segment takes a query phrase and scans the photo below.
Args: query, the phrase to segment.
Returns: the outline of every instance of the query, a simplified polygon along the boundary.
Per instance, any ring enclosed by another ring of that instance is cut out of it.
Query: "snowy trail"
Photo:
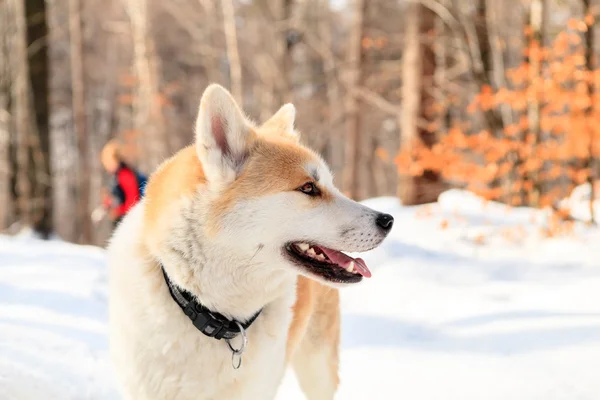
[[[370,280],[342,291],[343,329],[339,399],[364,399],[376,396],[394,399],[426,400],[567,399],[598,400],[600,394],[600,231],[579,228],[574,238],[542,239],[530,220],[542,218],[541,213],[526,209],[510,210],[496,204],[484,205],[469,193],[449,191],[434,206],[403,208],[390,198],[368,200],[372,207],[393,213],[397,221],[391,237],[382,246],[365,257],[374,275]],[[117,399],[107,358],[106,327],[106,273],[102,249],[32,239],[0,237],[0,400],[59,399]],[[303,399],[292,373],[287,374],[277,399]],[[512,242],[505,229],[521,233],[523,237]]]
[[[106,278],[104,254],[102,250],[91,247],[82,247],[59,242],[43,242],[32,239],[0,237],[0,400],[58,399],[117,399],[110,376],[110,368],[107,357],[106,324]]]

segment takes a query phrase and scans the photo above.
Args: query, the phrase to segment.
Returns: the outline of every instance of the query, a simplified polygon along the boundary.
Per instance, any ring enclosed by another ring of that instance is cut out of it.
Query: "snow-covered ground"
[[[579,227],[570,238],[545,238],[539,233],[544,213],[525,209],[510,209],[494,203],[484,204],[469,192],[449,191],[434,205],[402,208],[394,198],[372,199],[365,203],[395,215],[396,225],[383,246],[365,257],[374,277],[342,291],[343,315],[340,399],[381,398],[419,400],[600,399],[600,231]],[[57,241],[43,242],[28,238],[0,237],[0,400],[59,399],[117,399],[107,358],[106,327],[106,271],[102,249],[71,245]],[[303,399],[292,373],[287,374],[277,399],[286,400]]]

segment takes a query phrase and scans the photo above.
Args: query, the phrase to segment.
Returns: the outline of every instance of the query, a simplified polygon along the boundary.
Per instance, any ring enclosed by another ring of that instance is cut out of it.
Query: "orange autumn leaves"
[[[507,86],[497,89],[485,84],[468,105],[469,121],[453,121],[453,127],[430,148],[419,141],[403,148],[395,160],[401,173],[418,176],[429,170],[440,173],[445,180],[462,185],[490,200],[501,199],[515,205],[532,200],[525,194],[545,188],[536,198],[534,206],[545,206],[554,204],[568,193],[573,186],[585,182],[593,171],[585,163],[591,156],[600,157],[600,95],[595,88],[600,86],[600,70],[588,70],[581,33],[586,31],[593,18],[588,16],[582,20],[569,21],[569,30],[558,34],[549,49],[541,47],[538,41],[532,40],[524,51],[526,61],[517,67],[506,71]],[[476,118],[491,109],[499,115],[508,109],[514,120],[494,132],[484,129],[474,129]],[[541,67],[538,72],[534,69],[534,62]],[[535,117],[530,116],[532,108],[536,112]]]

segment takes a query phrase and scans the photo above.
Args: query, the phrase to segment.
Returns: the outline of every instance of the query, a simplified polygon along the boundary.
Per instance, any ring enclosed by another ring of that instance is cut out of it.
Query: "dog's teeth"
[[[346,269],[347,271],[352,273],[353,271],[354,273],[354,268],[355,264],[352,260]]]
[[[325,256],[322,254],[317,254],[316,257],[316,259],[323,261],[325,261]]]
[[[310,246],[306,243],[299,243],[298,246],[303,252],[308,250]]]
[[[312,248],[309,249],[305,252],[310,256],[315,257],[316,255],[315,250]]]

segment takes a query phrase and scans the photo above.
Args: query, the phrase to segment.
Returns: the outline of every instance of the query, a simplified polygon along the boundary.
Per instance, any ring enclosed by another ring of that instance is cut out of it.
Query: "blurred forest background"
[[[11,233],[30,226],[44,236],[56,232],[62,239],[82,243],[104,244],[111,230],[110,222],[93,223],[90,215],[106,191],[109,177],[102,169],[98,155],[105,142],[116,137],[126,149],[127,160],[149,174],[157,164],[193,140],[193,124],[202,91],[213,81],[228,87],[251,117],[261,122],[286,102],[293,102],[297,109],[297,125],[305,141],[327,159],[342,190],[355,199],[386,195],[399,196],[406,205],[432,202],[447,187],[464,187],[490,199],[517,206],[550,207],[561,215],[557,205],[575,186],[588,183],[588,201],[593,201],[600,145],[598,48],[595,32],[600,7],[591,0],[63,0],[0,0],[0,230]]]

